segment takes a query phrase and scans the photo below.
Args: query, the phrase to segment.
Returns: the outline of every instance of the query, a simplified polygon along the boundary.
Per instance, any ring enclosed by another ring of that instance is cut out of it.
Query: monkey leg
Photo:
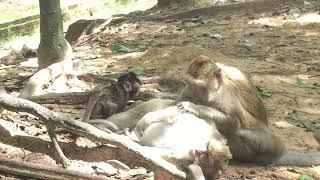
[[[120,133],[120,135],[122,131],[120,131],[118,127],[113,123],[108,121],[109,120],[103,119],[92,119],[86,122],[98,128],[107,132],[109,132]]]
[[[102,98],[98,96],[94,93],[92,93],[88,101],[86,108],[86,110],[82,118],[83,123],[84,122],[86,122],[90,119],[92,112],[94,109],[97,103],[97,102]]]
[[[175,104],[175,100],[165,99],[152,99],[150,100],[142,103],[124,112],[119,113],[115,114],[108,118],[107,117],[107,121],[111,122],[116,125],[119,129],[120,130],[122,130],[126,128],[133,129],[136,125],[139,120],[146,114],[149,112],[155,111],[161,109],[171,106]]]
[[[188,179],[195,180],[205,180],[205,177],[202,171],[201,167],[195,164],[192,164],[187,167],[187,168],[189,172],[188,175]]]
[[[285,147],[279,139],[275,136],[268,130],[257,129],[251,130],[253,129],[239,129],[236,133],[226,138],[228,139],[228,143],[233,159],[238,160],[244,162],[253,162],[264,165],[273,163],[277,161],[285,152]]]
[[[146,114],[149,112],[155,111],[161,109],[171,106],[175,104],[175,100],[165,99],[154,99],[141,103],[138,105],[125,111],[120,113],[114,114],[106,119],[94,119],[87,122],[99,128],[103,129],[107,129],[111,128],[112,132],[114,130],[122,132],[126,129],[132,130],[136,125],[139,120]]]
[[[99,101],[100,108],[98,112],[98,114],[94,114],[98,117],[96,118],[102,118],[104,119],[109,117],[118,112],[120,112],[124,109],[120,109],[120,105],[119,105],[116,103],[109,100],[105,100],[104,102],[102,98],[100,102]]]

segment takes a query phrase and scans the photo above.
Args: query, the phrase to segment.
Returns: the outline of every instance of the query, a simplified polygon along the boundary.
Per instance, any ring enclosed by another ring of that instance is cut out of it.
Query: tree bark
[[[76,171],[58,168],[52,167],[45,165],[32,163],[28,162],[18,161],[10,159],[2,158],[0,156],[0,172],[1,172],[14,175],[21,177],[28,178],[45,179],[58,180],[79,179],[84,179],[105,180],[111,180],[114,178],[109,178],[101,176],[87,174]]]
[[[161,9],[161,7],[165,7],[168,6],[172,4],[186,5],[195,4],[203,4],[205,2],[209,2],[205,0],[158,0],[157,6],[158,5]]]
[[[66,41],[64,37],[63,24],[62,12],[60,6],[60,0],[39,0],[40,12],[40,34],[41,38],[40,43],[38,49],[38,61],[39,69],[42,69],[54,63],[59,62],[65,60],[71,60],[72,56],[72,50],[70,44]]]

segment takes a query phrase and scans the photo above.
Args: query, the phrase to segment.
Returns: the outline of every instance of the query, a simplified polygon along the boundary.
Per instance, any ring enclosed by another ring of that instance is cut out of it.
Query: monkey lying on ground
[[[266,110],[261,100],[257,95],[256,89],[248,79],[244,76],[242,72],[235,68],[212,62],[207,57],[200,57],[192,62],[187,73],[186,80],[187,85],[182,92],[176,101],[181,102],[179,106],[182,111],[186,111],[195,115],[200,118],[214,123],[221,134],[226,137],[233,159],[245,162],[254,162],[260,164],[290,165],[297,166],[308,166],[320,164],[320,152],[304,153],[286,152],[286,149],[282,142],[272,133],[268,127],[268,123],[266,114]],[[112,123],[116,127],[118,131],[127,128],[132,128],[146,113],[170,106],[176,103],[165,103],[159,99],[155,99],[150,101],[143,103],[127,111],[109,117],[106,121]],[[103,124],[98,125],[103,127]],[[147,123],[146,127],[150,126]]]
[[[206,179],[215,179],[219,171],[225,169],[231,156],[226,140],[218,131],[214,123],[198,118],[192,114],[181,112],[177,106],[172,106],[148,113],[140,120],[139,120],[130,137],[139,142],[140,144],[148,146],[168,149],[173,153],[172,157],[186,163],[185,167],[193,163],[200,166]],[[193,179],[198,179],[199,173],[191,171]]]
[[[130,72],[119,77],[117,82],[112,82],[103,85],[99,85],[93,89],[92,93],[87,104],[86,110],[83,116],[82,121],[88,121],[89,119],[106,118],[116,113],[122,112],[126,105],[129,98],[132,98],[138,94],[140,88],[141,82],[134,73]]]

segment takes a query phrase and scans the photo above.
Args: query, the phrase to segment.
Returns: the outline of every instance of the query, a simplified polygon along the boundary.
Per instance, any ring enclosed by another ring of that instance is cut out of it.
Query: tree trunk
[[[71,60],[72,56],[72,51],[71,47],[64,37],[63,26],[62,12],[60,6],[60,0],[39,0],[40,12],[40,32],[41,40],[38,49],[38,61],[39,69],[42,69],[54,63],[59,62],[65,60]]]

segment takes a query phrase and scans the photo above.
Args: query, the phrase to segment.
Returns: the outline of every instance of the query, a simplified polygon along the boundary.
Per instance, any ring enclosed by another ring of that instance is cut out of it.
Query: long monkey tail
[[[308,153],[294,152],[290,151],[286,153],[279,159],[279,160],[274,163],[275,165],[282,166],[301,166],[303,167],[316,165],[320,165],[320,152],[306,152]]]

